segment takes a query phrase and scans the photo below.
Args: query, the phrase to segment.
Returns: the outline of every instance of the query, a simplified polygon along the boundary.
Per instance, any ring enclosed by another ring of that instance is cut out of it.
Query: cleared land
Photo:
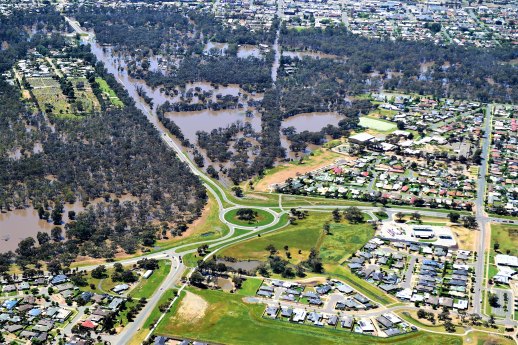
[[[267,170],[264,177],[256,182],[254,188],[255,191],[269,191],[271,185],[283,183],[289,178],[293,178],[299,175],[304,174],[319,168],[332,164],[334,160],[341,157],[341,155],[326,149],[316,150],[312,155],[303,158],[302,163],[294,162],[277,166],[277,167]]]
[[[242,296],[211,290],[201,290],[189,288],[190,292],[202,298],[208,305],[204,312],[204,317],[196,322],[183,318],[181,313],[169,312],[159,325],[156,334],[174,336],[212,342],[228,344],[330,344],[391,344],[396,343],[404,345],[435,344],[447,344],[458,345],[462,344],[462,338],[448,335],[441,335],[419,332],[399,337],[384,339],[360,335],[344,331],[289,323],[276,320],[268,320],[261,317],[264,310],[264,304],[247,304],[242,300]]]
[[[360,117],[360,119],[359,124],[363,127],[379,131],[386,132],[395,130],[397,127],[394,123],[384,120],[374,118],[366,116],[362,116],[364,117]]]
[[[112,90],[105,80],[99,77],[95,79],[104,96],[114,105],[119,107],[123,107],[124,104],[122,102],[116,94],[114,90]]]
[[[214,197],[211,193],[208,193],[209,198],[200,218],[199,218],[189,225],[188,230],[178,237],[173,237],[157,241],[157,250],[163,250],[175,246],[206,240],[212,240],[223,236],[229,232],[228,227],[219,220],[219,212],[218,205]]]
[[[497,254],[494,249],[494,244],[498,242],[499,248],[499,252],[505,254],[509,251],[509,255],[518,255],[518,225],[500,224],[491,224],[491,254]]]
[[[269,255],[266,247],[271,244],[276,247],[280,256],[295,264],[307,259],[311,248],[319,249],[324,263],[337,264],[342,261],[362,246],[373,236],[374,232],[371,226],[365,223],[359,224],[350,224],[345,221],[338,223],[332,222],[330,213],[310,212],[308,217],[275,233],[260,237],[256,237],[225,249],[220,255],[228,256],[243,260],[250,259],[266,261]],[[323,226],[328,221],[331,229],[329,234],[324,233]],[[288,259],[286,251],[291,254],[291,259]],[[283,249],[287,246],[288,250]]]

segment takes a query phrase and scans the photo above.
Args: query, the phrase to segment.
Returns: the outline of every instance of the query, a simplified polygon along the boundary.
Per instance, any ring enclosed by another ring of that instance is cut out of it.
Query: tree
[[[48,233],[44,232],[42,232],[38,231],[37,236],[36,235],[39,245],[41,246],[49,242],[50,242],[50,237]]]
[[[326,235],[329,235],[330,233],[330,225],[327,221],[323,226],[323,230]]]
[[[463,226],[467,228],[473,229],[477,227],[478,225],[478,223],[475,216],[471,215],[467,215],[463,217],[462,218]]]
[[[103,265],[99,265],[101,266],[98,266],[91,271],[91,274],[92,278],[99,279],[105,278],[106,277],[106,273],[107,271],[105,266]]]
[[[448,215],[449,220],[453,223],[457,223],[458,222],[460,218],[460,214],[455,212],[450,212]]]
[[[113,266],[115,270],[115,272],[119,272],[120,273],[124,271],[123,265],[122,264],[117,262]]]
[[[238,219],[248,221],[248,223],[252,223],[256,218],[258,214],[257,212],[252,209],[248,208],[240,208],[237,212],[236,214]]]
[[[189,279],[190,284],[195,286],[199,286],[203,284],[204,280],[205,280],[203,276],[200,272],[196,270],[191,275]]]
[[[418,222],[421,223],[421,214],[418,212],[414,212],[412,213],[410,218],[413,220]]]
[[[270,252],[270,255],[274,255],[277,251],[276,247],[272,244],[269,244],[265,249]]]
[[[405,217],[405,214],[402,212],[397,212],[395,215],[399,222],[402,222],[404,217]]]
[[[53,241],[58,242],[62,240],[62,231],[61,227],[56,226],[52,228],[51,232],[51,236],[53,240]]]
[[[334,209],[332,212],[333,220],[338,223],[339,222],[341,221],[341,215],[338,209]]]
[[[233,188],[232,186],[232,191],[234,192],[235,196],[240,198],[241,197],[243,196],[243,192],[242,188],[238,186],[234,186]]]
[[[499,298],[497,294],[489,293],[489,296],[488,301],[490,306],[496,308],[498,308],[500,306],[499,302]]]
[[[417,313],[418,318],[420,318],[421,319],[426,317],[427,313],[425,310],[421,309],[419,309]]]
[[[356,207],[353,206],[348,208],[344,210],[344,216],[349,222],[353,224],[360,223],[364,221],[362,212]]]
[[[453,333],[456,331],[456,327],[455,326],[450,320],[446,320],[444,323],[445,330],[448,332]]]

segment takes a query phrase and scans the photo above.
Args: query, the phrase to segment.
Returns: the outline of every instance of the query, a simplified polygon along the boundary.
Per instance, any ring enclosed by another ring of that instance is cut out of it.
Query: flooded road
[[[218,94],[223,95],[241,96],[246,93],[237,85],[212,85],[207,82],[197,82],[188,84],[183,88],[177,90],[178,95],[167,95],[158,88],[153,89],[147,85],[145,81],[130,77],[126,71],[123,57],[113,56],[110,47],[102,47],[95,42],[88,42],[91,46],[92,53],[96,56],[98,60],[103,62],[106,68],[124,87],[135,101],[136,105],[161,132],[166,131],[158,119],[154,110],[167,101],[174,103],[182,101],[181,96],[189,92],[194,93],[206,91],[212,92],[212,100],[215,101]],[[194,143],[197,139],[195,133],[200,130],[209,132],[214,129],[227,126],[238,121],[251,122],[253,129],[260,130],[260,117],[255,111],[253,117],[246,117],[246,101],[240,98],[240,102],[245,103],[245,107],[241,109],[229,109],[214,111],[207,109],[196,111],[167,112],[167,116],[179,126],[184,136]],[[138,94],[137,88],[142,88],[153,101],[153,110],[146,104]],[[247,94],[246,99],[260,99],[263,95],[255,95]],[[192,104],[198,101],[197,97],[193,96]]]

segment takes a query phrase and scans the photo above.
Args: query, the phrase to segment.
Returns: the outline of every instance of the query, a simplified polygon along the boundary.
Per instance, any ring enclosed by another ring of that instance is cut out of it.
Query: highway
[[[196,165],[191,162],[171,136],[167,129],[161,126],[154,113],[142,99],[134,98],[135,103],[153,125],[166,145],[176,153],[177,157],[189,167],[193,174],[199,176],[207,190],[214,196],[218,204],[220,221],[229,228],[229,233],[219,239],[202,241],[182,245],[160,252],[118,262],[125,264],[131,264],[145,257],[172,260],[172,269],[155,293],[148,301],[146,305],[133,321],[125,327],[121,333],[115,336],[108,336],[111,344],[128,344],[135,335],[139,331],[166,290],[177,286],[188,268],[181,263],[181,256],[190,253],[196,252],[196,246],[208,244],[210,248],[215,248],[203,259],[206,260],[221,249],[254,236],[259,230],[263,233],[277,231],[288,224],[280,224],[282,215],[287,213],[282,206],[282,196],[279,194],[279,213],[268,207],[252,206],[255,208],[263,210],[273,215],[274,219],[271,224],[255,227],[238,226],[241,229],[250,230],[238,236],[235,235],[236,226],[225,220],[224,216],[228,211],[249,205],[241,205],[229,199],[225,191],[218,184],[211,181]],[[482,310],[481,299],[483,289],[484,259],[487,230],[491,221],[499,221],[499,218],[488,218],[484,209],[484,200],[490,141],[491,117],[491,106],[487,107],[484,126],[485,135],[482,141],[482,155],[483,159],[478,182],[478,194],[475,204],[475,210],[480,227],[480,238],[477,250],[478,255],[475,264],[476,277],[475,290],[473,301],[473,311],[480,314]],[[96,41],[94,35],[83,30],[77,22],[66,17],[67,21],[77,33],[87,36],[86,40],[92,43]],[[310,210],[322,210],[327,211],[337,208],[345,208],[346,206],[323,205],[319,206],[309,206],[302,205],[292,207]],[[426,209],[419,209],[419,213],[426,216],[439,217],[447,217],[447,213]],[[416,211],[403,208],[384,208],[390,217],[398,212],[410,213]],[[359,206],[360,209],[372,215],[380,207],[366,206]],[[134,86],[114,75],[125,88],[130,88]],[[80,268],[88,271],[97,266],[89,266]],[[154,329],[147,332],[147,338],[151,335]],[[180,291],[185,288],[186,284],[180,285]],[[187,277],[192,273],[193,268],[187,273]],[[171,303],[170,307],[176,302],[177,297]],[[162,313],[160,320],[166,315]],[[225,207],[224,203],[231,206]]]

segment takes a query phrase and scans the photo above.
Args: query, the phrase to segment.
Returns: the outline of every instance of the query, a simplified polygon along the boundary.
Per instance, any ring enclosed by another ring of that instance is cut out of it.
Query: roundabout
[[[224,214],[224,218],[226,222],[230,223],[236,226],[247,228],[254,227],[264,226],[272,224],[278,217],[276,213],[268,209],[261,208],[247,207],[234,207],[226,210]]]

